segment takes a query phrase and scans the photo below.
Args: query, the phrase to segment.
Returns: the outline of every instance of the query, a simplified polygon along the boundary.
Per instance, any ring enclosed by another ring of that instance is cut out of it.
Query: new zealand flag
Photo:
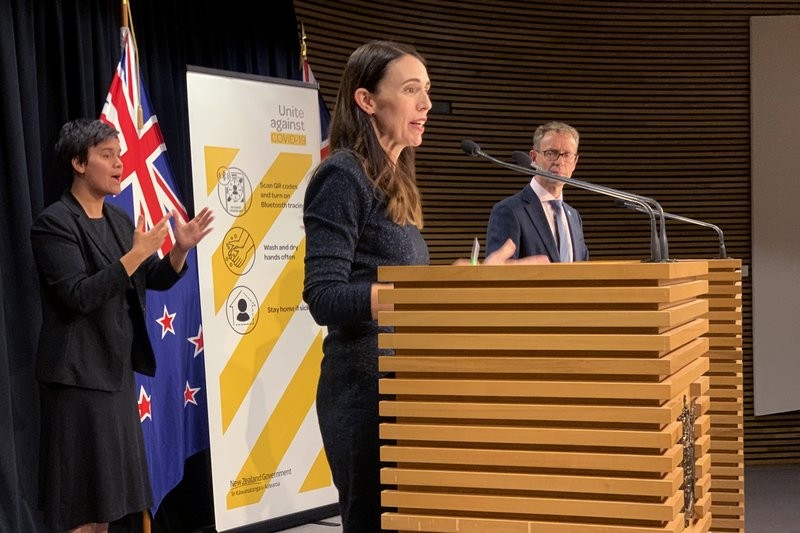
[[[320,154],[320,161],[324,160],[330,153],[329,136],[330,113],[325,103],[321,93],[318,93],[320,120],[321,135]],[[302,60],[302,77],[304,82],[308,83],[317,84],[317,83],[306,57],[304,56]]]
[[[155,513],[167,493],[179,483],[183,476],[185,458],[209,446],[203,342],[199,295],[196,251],[192,250],[187,259],[188,271],[169,291],[148,291],[146,298],[146,321],[157,364],[157,375],[153,378],[136,374],[136,388],[154,500],[151,512]],[[163,139],[156,116],[153,112],[141,82],[133,41],[128,28],[122,28],[122,56],[116,71],[100,118],[120,131],[123,166],[122,193],[108,201],[125,209],[134,221],[141,215],[145,216],[147,230],[174,208],[187,221],[187,212],[178,197]],[[158,253],[162,257],[169,252],[174,242],[172,232]]]

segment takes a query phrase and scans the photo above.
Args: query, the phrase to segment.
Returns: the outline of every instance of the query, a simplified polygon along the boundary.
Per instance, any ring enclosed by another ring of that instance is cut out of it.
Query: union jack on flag
[[[320,161],[324,160],[330,153],[329,136],[330,113],[320,92],[318,93],[319,105],[321,138],[320,151]],[[302,63],[302,74],[303,82],[314,84],[316,85],[317,83],[306,56],[303,56]]]
[[[151,513],[155,513],[167,493],[183,479],[185,459],[209,446],[205,377],[196,252],[192,250],[187,258],[188,271],[169,291],[147,291],[145,320],[157,363],[156,378],[136,374],[136,390],[154,501]],[[178,197],[164,142],[157,119],[151,108],[141,79],[132,37],[128,29],[124,26],[121,30],[122,54],[100,117],[119,131],[123,164],[122,191],[115,197],[107,197],[108,201],[126,210],[134,222],[142,215],[148,230],[173,208],[186,221],[188,217],[186,210]],[[172,231],[159,252],[161,257],[168,253],[174,243]],[[139,116],[144,124],[139,127]]]

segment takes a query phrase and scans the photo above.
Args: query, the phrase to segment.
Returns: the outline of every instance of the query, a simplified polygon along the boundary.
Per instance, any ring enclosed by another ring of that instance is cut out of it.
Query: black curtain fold
[[[37,173],[41,171],[36,153],[40,144],[35,116],[37,106],[33,47],[33,22],[31,10],[26,6],[0,2],[0,106],[3,118],[0,150],[0,272],[0,422],[0,493],[8,495],[0,500],[0,531],[36,531],[37,517],[35,506],[36,446],[38,442],[38,404],[31,360],[33,356],[33,331],[38,332],[39,311],[38,296],[31,274],[32,257],[26,231],[34,211],[40,209],[42,184],[29,179],[29,171]]]
[[[120,0],[0,0],[0,151],[0,451],[0,531],[44,532],[36,502],[38,469],[38,392],[33,370],[41,317],[38,287],[29,239],[30,224],[41,209],[59,197],[69,179],[57,173],[52,149],[61,123],[80,116],[99,117],[119,56]],[[188,210],[193,213],[185,72],[188,65],[289,79],[300,79],[297,23],[292,0],[276,0],[259,7],[268,14],[255,13],[252,3],[233,0],[223,6],[210,0],[196,0],[190,3],[174,0],[130,0],[143,79],[162,130],[180,192]],[[209,490],[198,486],[209,482],[207,458],[200,457],[186,464],[191,487],[179,487],[177,491],[200,491],[201,497],[169,496],[156,517],[154,531],[190,531],[213,521]],[[165,509],[172,501],[176,509]]]

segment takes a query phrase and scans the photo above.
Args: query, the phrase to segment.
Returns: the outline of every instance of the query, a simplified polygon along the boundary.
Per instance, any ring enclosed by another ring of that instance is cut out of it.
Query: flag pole
[[[129,0],[121,0],[121,5],[122,9],[121,16],[121,28],[127,28],[130,33],[133,46],[134,62],[138,69],[139,62],[138,53],[138,47],[135,35]],[[137,99],[137,126],[140,131],[144,127],[143,112],[141,104],[141,96],[139,78],[139,72],[135,72]]]
[[[127,28],[130,33],[133,44],[133,49],[137,60],[133,63],[138,67],[138,49],[136,45],[135,35],[133,31],[132,17],[128,0],[121,0],[121,28]],[[142,513],[142,533],[151,533],[151,519],[149,509],[145,508]],[[141,98],[139,93],[137,109],[137,125],[139,130],[144,127],[142,106],[141,105]],[[136,89],[137,93],[140,91],[140,85],[137,83]],[[138,72],[136,78],[138,81]]]
[[[129,6],[127,0],[122,0],[121,5],[121,27],[129,27]]]
[[[320,154],[321,160],[326,158],[330,152],[329,139],[330,141],[329,128],[330,114],[320,91],[319,90],[319,84],[316,80],[311,70],[308,60],[307,38],[304,23],[301,19],[300,24],[300,48],[301,56],[300,67],[302,74],[302,80],[307,83],[311,83],[316,86],[318,94],[321,132]]]
[[[304,28],[304,24],[301,20],[301,60],[303,61],[307,60],[307,52],[306,37],[306,33]]]
[[[196,255],[192,254],[186,261],[195,278],[187,284],[178,284],[170,291],[147,294],[147,308],[156,310],[169,307],[173,316],[180,312],[189,320],[182,320],[185,331],[169,328],[176,338],[189,338],[195,348],[191,349],[183,341],[150,343],[159,363],[159,379],[145,379],[136,375],[141,430],[146,453],[152,503],[139,511],[134,510],[137,531],[156,532],[155,516],[167,493],[177,486],[183,476],[186,456],[208,448],[207,410],[205,405],[195,415],[184,411],[183,384],[189,380],[193,383],[206,379],[201,356],[198,364],[191,364],[202,350],[198,287],[196,277]],[[173,209],[186,221],[188,216],[180,198],[165,151],[164,140],[155,113],[148,108],[144,126],[139,130],[137,107],[144,111],[147,94],[145,82],[139,76],[132,30],[132,0],[120,0],[122,10],[117,12],[121,43],[120,56],[100,118],[116,128],[126,147],[125,183],[123,187],[132,193],[110,197],[106,200],[124,209],[133,221],[142,213],[151,224]],[[168,418],[179,413],[185,418],[184,424],[167,424]],[[166,254],[173,243],[171,236],[161,245],[160,254]],[[157,194],[139,195],[130,190],[141,186]],[[181,395],[169,395],[174,379]],[[158,397],[159,414],[149,405],[152,397],[154,406]],[[186,443],[185,447],[162,444],[166,442]],[[148,321],[148,327],[164,328]],[[167,463],[181,468],[164,468]],[[159,161],[158,172],[153,168]]]
[[[138,50],[133,29],[132,18],[130,10],[130,5],[128,0],[122,0],[121,27],[126,28],[130,31],[133,44],[134,53],[136,56],[136,60],[134,64],[138,67]],[[145,508],[142,513],[142,533],[151,533],[151,518],[149,509]],[[143,113],[141,105],[141,97],[139,93],[137,109],[137,125],[140,131],[143,127]],[[140,85],[137,83],[136,91],[140,91]],[[137,79],[138,81],[138,72]]]
[[[136,56],[136,60],[134,64],[138,67],[138,50],[136,44],[135,35],[133,31],[132,18],[130,10],[130,6],[128,0],[121,0],[121,28],[128,28],[132,38],[134,53]],[[149,509],[143,509],[142,522],[142,529],[143,533],[151,533],[151,519]],[[143,128],[143,114],[140,102],[137,107],[137,121],[138,129]],[[139,90],[139,86],[137,83],[137,93]],[[139,102],[142,100],[139,98]]]

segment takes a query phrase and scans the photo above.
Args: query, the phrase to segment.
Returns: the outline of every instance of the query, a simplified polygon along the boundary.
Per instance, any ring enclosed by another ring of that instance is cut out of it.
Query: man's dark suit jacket
[[[164,290],[173,285],[182,275],[175,272],[166,256],[160,260],[154,255],[142,264],[130,279],[120,260],[120,250],[108,249],[81,206],[70,192],[65,192],[61,199],[44,210],[31,228],[31,238],[39,275],[42,295],[43,321],[37,356],[36,375],[40,381],[108,391],[121,391],[125,360],[132,357],[134,371],[154,376],[156,363],[145,327],[145,289]],[[131,249],[134,226],[128,215],[118,207],[105,203],[103,212],[114,238],[125,252]],[[126,294],[131,286],[135,289],[133,299]]]
[[[492,208],[487,228],[486,249],[487,256],[501,247],[510,237],[516,245],[514,258],[536,255],[547,255],[551,262],[559,262],[559,252],[540,200],[529,184],[518,193],[502,200]],[[588,261],[589,254],[584,240],[581,217],[577,211],[566,203],[562,203],[568,223],[573,249],[573,257],[575,261]]]

